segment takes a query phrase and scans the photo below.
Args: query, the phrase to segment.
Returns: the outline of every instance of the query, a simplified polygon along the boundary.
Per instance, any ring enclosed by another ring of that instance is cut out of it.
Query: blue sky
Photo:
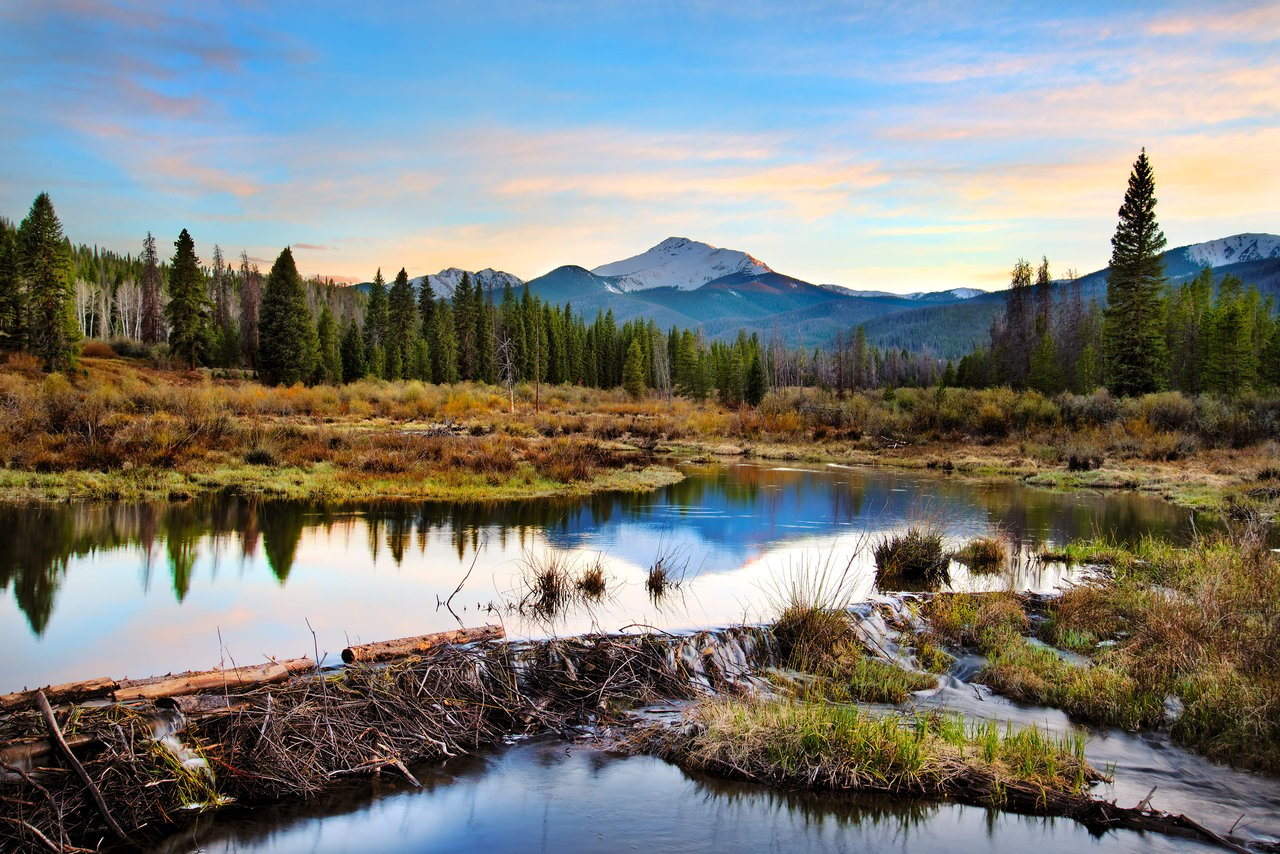
[[[1280,231],[1280,4],[1154,4],[1116,12],[1113,4],[726,2],[219,3],[172,6],[84,0],[0,2],[0,213],[21,220],[37,192],[49,191],[71,239],[136,252],[149,229],[165,246],[186,226],[203,258],[245,250],[266,263],[290,244],[303,271],[361,281],[383,270],[497,267],[530,279],[566,262],[594,266],[639,252],[673,234],[749,251],[779,270],[816,282],[902,291],[960,286],[1003,287],[1014,259],[1047,254],[1056,273],[1104,267],[1129,167],[1144,144],[1155,166],[1162,224],[1172,246],[1247,231]]]

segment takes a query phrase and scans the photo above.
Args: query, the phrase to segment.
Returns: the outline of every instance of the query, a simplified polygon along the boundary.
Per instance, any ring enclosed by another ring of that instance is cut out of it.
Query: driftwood
[[[113,679],[103,677],[99,678],[49,686],[42,689],[28,690],[0,696],[0,711],[15,711],[36,706],[36,694],[41,690],[51,703],[78,702],[82,700],[106,697],[119,688],[121,683]]]
[[[498,640],[505,637],[505,629],[499,625],[489,625],[477,628],[453,630],[418,636],[354,646],[343,649],[341,655],[343,661],[348,664],[359,662],[374,662],[424,653],[443,644],[460,644],[486,640]]]
[[[285,681],[293,675],[315,669],[315,664],[310,658],[301,658],[236,668],[184,673],[144,680],[127,680],[113,693],[116,701],[149,700],[223,690],[242,690],[260,685]]]

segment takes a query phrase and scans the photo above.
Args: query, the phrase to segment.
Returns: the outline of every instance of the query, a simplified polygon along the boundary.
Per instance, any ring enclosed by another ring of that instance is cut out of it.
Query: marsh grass
[[[1169,727],[1174,740],[1217,760],[1274,773],[1280,769],[1280,558],[1266,547],[1263,523],[1246,518],[1229,524],[1226,535],[1203,538],[1186,549],[1149,539],[1128,548],[1105,542],[1083,544],[1082,551],[1109,556],[1113,578],[1109,583],[1067,590],[1050,608],[1045,638],[1066,648],[1093,640],[1096,665],[1110,668],[1132,680],[1140,694],[1178,696],[1184,707]]]
[[[839,654],[855,640],[849,609],[854,603],[857,579],[854,566],[861,543],[843,563],[833,553],[811,557],[790,566],[786,572],[775,574],[764,592],[774,615],[771,630],[778,643],[781,659],[792,669],[810,672]]]
[[[665,534],[659,538],[657,554],[654,561],[646,571],[645,588],[650,599],[657,605],[667,595],[682,586],[688,577],[690,558],[687,546],[670,542]]]
[[[604,596],[608,586],[608,578],[604,568],[603,556],[597,556],[595,560],[588,564],[582,571],[575,583],[575,587],[584,598],[594,601],[600,601]]]
[[[937,678],[932,674],[909,670],[869,656],[859,647],[847,643],[836,650],[821,663],[812,666],[804,672],[812,674],[813,679],[790,681],[780,678],[779,683],[792,697],[810,702],[902,704],[916,692],[937,687]]]
[[[940,530],[930,526],[912,525],[904,533],[883,537],[873,550],[876,567],[882,579],[890,583],[896,581],[931,584],[946,580],[948,576],[948,561]]]
[[[971,571],[983,573],[997,572],[1004,567],[1008,559],[1009,551],[1004,541],[997,537],[979,537],[970,541],[950,555],[953,559],[967,566]]]
[[[1030,794],[1029,803],[1048,804],[1049,794],[1083,795],[1091,783],[1102,778],[1084,759],[1084,738],[1074,734],[1058,739],[1036,728],[1018,729],[991,722],[970,723],[954,715],[876,715],[851,706],[774,698],[761,698],[742,701],[706,700],[693,707],[683,727],[649,731],[641,735],[642,749],[660,754],[687,768],[790,787],[890,793],[932,797],[948,796],[1001,807],[1014,797]]]

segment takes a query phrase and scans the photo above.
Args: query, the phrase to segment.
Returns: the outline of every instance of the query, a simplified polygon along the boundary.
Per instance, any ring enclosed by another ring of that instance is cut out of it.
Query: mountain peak
[[[1264,233],[1242,233],[1184,247],[1187,260],[1200,267],[1207,266],[1215,267],[1235,263],[1260,260],[1268,258],[1280,258],[1280,236]]]
[[[766,265],[747,253],[736,250],[720,248],[684,237],[671,236],[665,239],[645,252],[629,258],[599,266],[590,272],[613,279],[618,287],[624,290],[638,290],[666,286],[687,290],[693,290],[708,282],[736,273],[762,274],[773,271]]]

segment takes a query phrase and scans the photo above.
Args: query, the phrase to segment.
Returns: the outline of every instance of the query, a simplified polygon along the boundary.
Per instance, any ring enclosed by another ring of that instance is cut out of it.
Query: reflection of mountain
[[[295,502],[264,502],[252,497],[222,496],[175,504],[0,507],[0,590],[10,587],[34,634],[43,634],[72,559],[116,548],[136,548],[148,573],[156,544],[163,544],[175,597],[180,603],[188,596],[204,541],[239,536],[241,553],[252,558],[260,541],[268,564],[282,586],[289,576],[305,530],[365,525],[368,544],[333,558],[367,562],[385,547],[398,564],[413,547],[423,552],[434,531],[446,533],[462,562],[489,541],[506,548],[513,538],[523,545],[539,536],[556,549],[590,549],[639,566],[649,566],[662,552],[678,551],[692,570],[733,571],[777,544],[889,529],[923,519],[934,519],[959,537],[1000,526],[1019,543],[1032,545],[1045,538],[1058,542],[1099,533],[1127,541],[1148,533],[1174,535],[1187,530],[1187,513],[1156,499],[1133,495],[1053,494],[1012,483],[984,484],[916,474],[837,468],[791,468],[737,465],[688,467],[686,480],[651,494],[603,494],[587,498],[485,504],[391,503],[343,509]]]

